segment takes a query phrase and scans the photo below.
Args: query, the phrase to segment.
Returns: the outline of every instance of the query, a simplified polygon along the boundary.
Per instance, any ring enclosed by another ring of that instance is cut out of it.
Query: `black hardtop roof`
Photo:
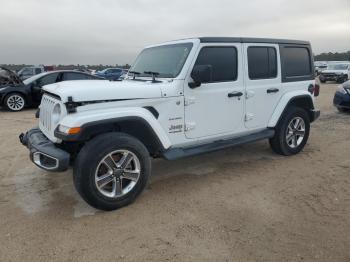
[[[289,44],[306,45],[310,45],[310,42],[306,41],[298,40],[278,39],[266,38],[260,38],[240,37],[199,37],[200,41],[203,43],[263,43],[284,44]]]

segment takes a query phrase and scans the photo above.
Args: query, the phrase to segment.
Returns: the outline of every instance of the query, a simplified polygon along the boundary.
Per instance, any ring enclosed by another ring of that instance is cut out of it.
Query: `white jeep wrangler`
[[[40,106],[39,127],[20,135],[21,142],[29,148],[31,160],[39,167],[49,171],[64,171],[72,164],[74,168],[74,183],[77,190],[86,202],[95,207],[104,210],[113,210],[131,203],[143,190],[151,173],[151,157],[162,157],[169,160],[195,155],[268,138],[272,149],[280,155],[293,155],[302,150],[308,139],[311,124],[321,113],[314,108],[314,98],[319,92],[319,86],[315,84],[312,52],[309,42],[286,40],[246,38],[220,38],[206,37],[169,42],[145,48],[138,57],[124,81],[73,81],[44,86],[45,93]]]

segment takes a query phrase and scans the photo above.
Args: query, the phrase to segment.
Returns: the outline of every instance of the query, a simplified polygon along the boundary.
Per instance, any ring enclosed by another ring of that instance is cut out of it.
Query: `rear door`
[[[281,72],[279,46],[278,44],[261,44],[245,43],[244,48],[245,66],[244,75],[246,86],[246,103],[245,126],[249,129],[258,129],[267,127],[270,118],[282,95],[281,84]]]
[[[197,65],[206,65],[212,68],[211,80],[201,84],[201,86],[194,88],[189,88],[188,83],[192,81],[189,75],[184,88],[185,92],[185,114],[186,138],[200,138],[213,136],[221,134],[231,134],[237,132],[242,129],[243,124],[244,106],[244,89],[242,69],[241,43],[233,43],[231,44],[201,44],[196,58],[191,68]]]

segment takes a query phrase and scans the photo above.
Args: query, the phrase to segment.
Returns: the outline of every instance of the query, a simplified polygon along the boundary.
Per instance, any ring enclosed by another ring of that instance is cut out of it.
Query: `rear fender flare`
[[[285,111],[288,107],[289,106],[299,100],[307,101],[305,105],[305,106],[302,107],[309,111],[308,113],[310,113],[314,108],[313,97],[309,92],[305,91],[293,91],[287,93],[283,95],[275,109],[268,123],[268,127],[272,128],[276,126],[278,123],[281,117]]]

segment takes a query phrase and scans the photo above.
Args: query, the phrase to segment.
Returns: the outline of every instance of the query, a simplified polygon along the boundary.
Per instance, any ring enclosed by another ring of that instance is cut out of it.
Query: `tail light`
[[[316,83],[314,84],[310,84],[308,88],[308,92],[309,92],[315,96],[316,98],[319,95],[320,91],[320,85]]]
[[[314,86],[314,95],[315,97],[319,96],[320,90],[320,86],[317,82]]]

